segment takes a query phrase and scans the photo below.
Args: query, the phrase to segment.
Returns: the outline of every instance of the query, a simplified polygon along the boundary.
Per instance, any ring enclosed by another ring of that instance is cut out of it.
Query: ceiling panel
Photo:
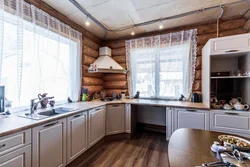
[[[88,12],[109,29],[118,29],[127,26],[131,26],[131,25],[162,18],[197,10],[213,6],[220,5],[242,1],[242,0],[180,0],[77,0]],[[103,39],[110,39],[122,37],[130,35],[132,29],[127,30],[120,32],[109,32],[105,33],[105,31],[92,21],[90,27],[87,27],[85,25],[86,16],[82,13],[73,5],[67,0],[60,0],[60,4],[57,0],[42,0],[63,14],[99,37]],[[214,10],[205,11],[195,14],[181,18],[171,20],[163,21],[164,29],[193,24],[208,21],[215,21],[219,15],[221,10],[219,9],[212,9]],[[223,18],[243,15],[250,7],[250,2],[244,2],[242,3],[238,3],[234,5],[226,6],[224,11]],[[159,31],[159,23],[154,24],[135,28],[134,30],[136,34],[154,31]]]

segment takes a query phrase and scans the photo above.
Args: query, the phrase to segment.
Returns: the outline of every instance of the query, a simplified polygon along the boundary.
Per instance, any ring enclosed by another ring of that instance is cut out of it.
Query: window
[[[76,62],[80,64],[80,49],[80,43],[81,35],[79,35],[79,39],[70,37],[68,37],[59,31],[53,31],[49,26],[45,27],[39,26],[25,19],[18,17],[7,12],[4,12],[4,20],[2,20],[4,26],[2,30],[4,39],[3,46],[3,53],[0,57],[2,60],[2,64],[0,76],[0,84],[5,86],[5,96],[12,102],[12,106],[16,107],[19,106],[25,106],[29,105],[30,99],[37,98],[38,93],[49,93],[50,96],[54,96],[56,101],[58,102],[67,100],[73,90],[70,82],[73,78],[71,72],[77,73],[79,75],[75,82],[80,81],[80,65],[79,66],[79,70],[74,67],[79,64],[73,64]],[[33,10],[38,10],[39,9],[33,8]],[[76,69],[75,71],[71,69]],[[80,90],[80,85],[78,85]]]
[[[182,94],[188,98],[191,91],[194,74],[195,65],[196,53],[191,53],[196,49],[193,45],[191,38],[187,39],[187,38],[183,36],[180,41],[174,37],[174,34],[167,35],[142,38],[136,40],[132,40],[126,41],[127,57],[127,63],[131,64],[129,68],[130,72],[128,76],[129,80],[128,79],[129,85],[130,93],[134,94],[138,91],[140,91],[140,97],[143,98],[172,99],[178,99]],[[184,34],[176,34],[179,35],[185,35]]]

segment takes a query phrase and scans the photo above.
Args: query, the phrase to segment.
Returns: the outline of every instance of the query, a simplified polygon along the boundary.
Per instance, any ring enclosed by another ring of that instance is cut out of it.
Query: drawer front
[[[22,147],[31,143],[31,129],[30,129],[23,131],[6,136],[0,138],[0,155],[1,155],[5,154]]]
[[[231,113],[227,114],[226,112],[218,113],[213,113],[212,111],[211,120],[211,129],[213,130],[226,131],[238,133],[246,133],[250,134],[250,129],[249,124],[250,120],[249,116],[242,114],[243,115],[239,114]]]

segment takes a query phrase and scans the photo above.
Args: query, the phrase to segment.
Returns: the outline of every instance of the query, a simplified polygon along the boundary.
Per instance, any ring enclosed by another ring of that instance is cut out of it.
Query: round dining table
[[[224,134],[222,133],[203,130],[187,129],[177,129],[172,135],[169,141],[168,153],[169,161],[169,166],[172,167],[191,167],[200,166],[204,163],[208,163],[213,162],[220,161],[220,160],[216,158],[216,154],[212,152],[210,148],[214,141],[218,141],[218,136]]]

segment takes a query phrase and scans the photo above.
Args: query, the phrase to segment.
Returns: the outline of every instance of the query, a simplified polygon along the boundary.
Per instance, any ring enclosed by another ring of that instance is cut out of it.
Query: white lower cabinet
[[[92,146],[99,141],[105,136],[105,122],[106,114],[105,107],[99,107],[88,111],[89,116],[88,125],[88,147],[90,147]]]
[[[66,166],[66,118],[58,120],[42,125],[33,128],[32,131],[33,138],[32,141],[32,167],[62,167]]]
[[[17,150],[11,152],[0,157],[0,167],[31,167],[31,145],[27,145],[29,146],[26,146]]]
[[[111,105],[107,105],[106,110],[106,135],[111,135],[115,134],[124,133],[125,131],[125,109],[124,104],[115,104]]]
[[[245,136],[249,137],[250,135],[250,114],[249,112],[231,111],[215,110],[211,110],[210,113],[210,129],[214,131],[217,131],[231,133]]]
[[[80,155],[87,150],[87,134],[88,136],[87,129],[88,120],[87,117],[87,111],[85,112],[71,116],[67,118],[67,165]]]
[[[209,130],[209,110],[205,110],[187,109],[181,109],[175,108],[174,111],[174,130],[176,130],[182,128],[200,129],[205,130]]]

